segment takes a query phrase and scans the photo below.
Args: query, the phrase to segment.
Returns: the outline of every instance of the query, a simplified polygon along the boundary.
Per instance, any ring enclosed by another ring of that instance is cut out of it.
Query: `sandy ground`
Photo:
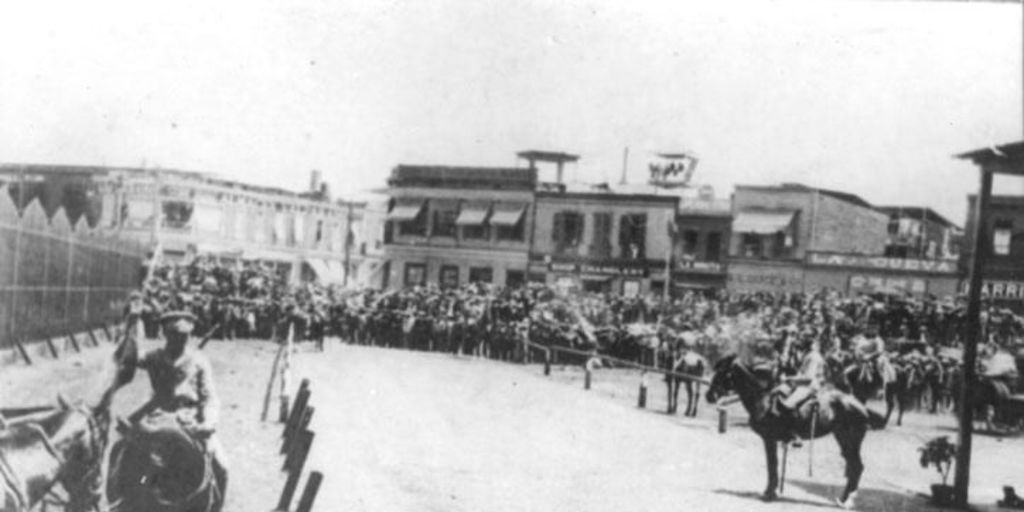
[[[523,366],[444,355],[329,344],[326,353],[315,353],[301,347],[294,360],[295,384],[303,377],[310,378],[316,437],[307,470],[321,470],[326,477],[314,510],[397,511],[544,511],[811,510],[831,506],[831,497],[841,491],[843,465],[832,439],[820,440],[814,447],[814,477],[808,477],[809,446],[790,452],[789,480],[781,503],[765,504],[756,499],[764,485],[763,457],[759,439],[742,425],[746,418],[741,409],[731,408],[729,432],[717,434],[713,409],[702,402],[698,419],[664,415],[664,387],[659,379],[650,378],[648,409],[635,407],[639,373],[622,370],[598,370],[591,391],[582,390],[583,372],[573,367],[556,367],[549,378],[538,365]],[[277,451],[281,425],[259,422],[260,406],[275,347],[265,342],[212,342],[206,349],[213,361],[224,403],[222,437],[231,458],[232,486],[228,511],[270,510],[275,504],[284,480]],[[912,413],[905,420],[905,426],[869,433],[864,450],[866,470],[857,510],[933,510],[919,494],[939,479],[933,470],[919,468],[916,449],[923,440],[937,435],[956,436],[952,417]],[[59,389],[74,398],[85,398],[102,387],[107,349],[94,349],[88,353],[38,367],[0,367],[0,402],[5,406],[35,405],[51,399]],[[976,437],[972,475],[972,502],[990,509],[1006,484],[1024,487],[1018,462],[1024,459],[1024,439]],[[143,400],[149,386],[142,377],[118,396],[114,409],[122,413]]]

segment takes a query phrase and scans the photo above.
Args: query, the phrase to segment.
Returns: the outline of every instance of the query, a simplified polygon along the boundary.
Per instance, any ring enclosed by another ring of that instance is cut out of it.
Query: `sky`
[[[515,166],[515,152],[526,149],[566,151],[582,156],[566,173],[569,180],[619,181],[626,146],[628,180],[642,182],[653,152],[688,150],[701,158],[693,181],[712,185],[725,198],[735,185],[793,182],[856,193],[875,205],[928,205],[962,226],[968,194],[978,190],[978,171],[952,154],[1022,139],[1022,6],[1012,3],[817,1],[760,2],[461,0],[414,1],[283,0],[143,2],[97,1],[84,2],[22,2],[0,6],[0,162],[163,167],[214,173],[229,178],[292,189],[306,187],[310,169],[320,169],[337,196],[380,187],[397,164]],[[997,180],[995,193],[1024,193],[1024,180]]]

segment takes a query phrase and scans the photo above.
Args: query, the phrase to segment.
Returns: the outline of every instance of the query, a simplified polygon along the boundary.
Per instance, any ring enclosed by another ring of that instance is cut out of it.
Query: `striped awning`
[[[768,235],[782,232],[788,229],[792,222],[795,212],[791,211],[785,212],[739,212],[733,221],[732,227],[732,231],[738,233],[748,233]]]
[[[490,224],[498,226],[514,226],[519,223],[526,209],[526,205],[502,205],[496,207],[490,219]]]
[[[457,226],[474,225],[482,225],[490,212],[490,204],[478,204],[476,205],[467,205],[462,208],[455,222]]]
[[[389,213],[388,212],[387,220],[401,221],[410,221],[416,219],[422,211],[425,205],[425,200],[409,200],[405,201],[399,201]]]

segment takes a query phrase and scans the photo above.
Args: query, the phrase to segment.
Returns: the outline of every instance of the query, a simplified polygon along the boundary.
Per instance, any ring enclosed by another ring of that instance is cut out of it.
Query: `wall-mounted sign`
[[[701,261],[693,261],[679,260],[676,267],[679,270],[683,270],[719,273],[723,271],[723,267],[721,263],[717,262]]]
[[[852,275],[849,280],[849,289],[850,293],[880,293],[903,294],[908,293],[921,295],[927,292],[927,281],[924,279],[887,276],[867,275]]]
[[[803,288],[803,272],[801,268],[737,265],[730,265],[727,282],[728,288],[739,291],[765,291],[800,292]]]
[[[1020,281],[993,281],[985,280],[983,283],[981,293],[983,297],[1002,299],[1013,299],[1017,300],[1024,299],[1024,282]],[[961,291],[966,294],[969,290],[969,283],[965,280],[961,286]]]
[[[807,257],[807,263],[813,265],[851,267],[904,271],[912,271],[955,274],[957,270],[957,265],[955,261],[935,260],[907,259],[850,254],[815,252],[808,252]]]

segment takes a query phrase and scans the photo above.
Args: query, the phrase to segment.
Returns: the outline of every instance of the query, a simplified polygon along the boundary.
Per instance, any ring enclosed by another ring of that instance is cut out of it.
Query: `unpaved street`
[[[742,425],[744,413],[731,408],[728,434],[716,433],[713,409],[704,404],[699,419],[663,415],[664,394],[661,381],[651,378],[649,409],[636,409],[637,373],[605,369],[596,371],[592,390],[584,392],[579,368],[555,366],[551,377],[543,377],[541,368],[435,354],[350,346],[331,342],[324,354],[302,345],[293,359],[293,386],[303,377],[311,379],[315,439],[307,470],[321,470],[326,476],[315,509],[321,511],[548,511],[811,510],[826,506],[843,481],[841,460],[830,438],[815,444],[814,477],[807,477],[809,446],[790,452],[788,485],[782,503],[767,505],[756,499],[765,482],[760,441]],[[271,509],[285,480],[277,453],[280,424],[259,422],[259,410],[275,347],[263,341],[212,342],[206,349],[214,364],[224,407],[221,432],[231,460],[232,484],[228,512]],[[920,496],[938,476],[918,466],[916,449],[923,439],[939,434],[956,437],[951,416],[908,415],[907,426],[869,433],[864,450],[866,470],[857,510],[932,510]],[[49,361],[31,368],[15,366],[0,368],[0,398],[5,406],[37,405],[52,399],[59,389],[72,398],[86,398],[101,385],[109,346],[57,362]],[[991,510],[1003,484],[1024,487],[1016,462],[1024,459],[1024,440],[977,437],[971,501]],[[117,398],[116,410],[123,413],[143,401],[149,385],[142,375]]]

